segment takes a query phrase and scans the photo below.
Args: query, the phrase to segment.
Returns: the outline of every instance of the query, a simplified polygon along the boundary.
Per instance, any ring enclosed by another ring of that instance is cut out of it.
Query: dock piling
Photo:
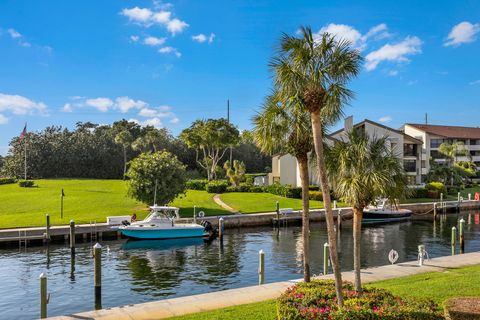
[[[219,225],[218,229],[219,231],[219,236],[220,240],[223,240],[224,230],[224,218],[222,217],[220,217],[218,221]]]
[[[197,222],[196,206],[194,204],[193,213],[193,223],[196,224]]]
[[[45,237],[44,241],[47,242],[50,240],[50,218],[49,214],[46,214],[46,228]]]
[[[323,269],[323,273],[324,275],[328,274],[328,270],[329,252],[329,245],[330,244],[326,243],[324,245],[324,252],[323,259],[324,257]]]
[[[280,226],[280,212],[279,203],[280,202],[276,201],[276,211],[277,225],[278,229]]]
[[[95,302],[95,309],[97,310],[101,309],[101,276],[102,246],[98,243],[96,243],[93,248],[94,254],[94,280]]]
[[[337,230],[340,231],[341,231],[342,225],[342,209],[338,209],[337,218]]]
[[[69,233],[70,246],[71,254],[74,255],[75,253],[75,240],[76,242],[75,235],[75,224],[74,220],[70,220],[70,235]]]
[[[433,214],[434,220],[436,220],[437,210],[437,204],[436,201],[433,205]]]
[[[460,253],[463,254],[464,252],[464,232],[465,221],[462,217],[459,222],[459,229],[460,247]]]
[[[455,255],[456,238],[456,227],[454,226],[452,227],[451,236],[451,241],[452,251],[452,255]]]
[[[261,285],[265,283],[265,261],[264,252],[265,251],[261,250],[259,252],[259,267],[258,271],[259,277],[259,285]]]
[[[47,305],[49,301],[49,299],[47,291],[47,277],[45,273],[41,273],[40,278],[40,318],[43,319],[47,318]]]

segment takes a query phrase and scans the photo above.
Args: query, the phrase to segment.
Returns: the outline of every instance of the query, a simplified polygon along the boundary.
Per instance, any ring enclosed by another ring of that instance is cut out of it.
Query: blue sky
[[[315,32],[329,31],[352,41],[366,59],[360,75],[351,85],[357,97],[345,111],[358,121],[367,118],[397,128],[405,122],[423,122],[425,113],[429,114],[429,123],[478,126],[480,109],[480,1],[357,1],[178,1],[166,2],[135,0],[115,1],[111,0],[37,1],[3,0],[0,4],[0,154],[5,154],[9,140],[20,133],[26,121],[30,130],[39,130],[48,125],[74,126],[77,121],[90,121],[102,124],[125,118],[134,119],[140,123],[167,127],[176,135],[195,119],[226,116],[226,100],[230,99],[232,121],[241,129],[251,128],[250,119],[271,87],[271,76],[267,65],[282,32],[295,33],[300,25],[310,25]]]

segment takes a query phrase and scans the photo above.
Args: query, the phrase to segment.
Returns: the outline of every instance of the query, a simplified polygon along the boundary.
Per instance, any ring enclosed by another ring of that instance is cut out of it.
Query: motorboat
[[[131,238],[142,239],[164,239],[187,238],[202,237],[209,236],[208,230],[202,225],[194,223],[175,223],[175,219],[179,217],[179,209],[175,207],[163,206],[154,205],[150,207],[151,211],[149,215],[144,220],[130,223],[126,222],[117,229],[124,235]]]
[[[387,199],[381,199],[376,202],[376,205],[372,205],[363,210],[363,216],[362,223],[379,223],[400,221],[409,220],[412,214],[412,211],[407,209],[401,209],[396,206],[389,203]]]

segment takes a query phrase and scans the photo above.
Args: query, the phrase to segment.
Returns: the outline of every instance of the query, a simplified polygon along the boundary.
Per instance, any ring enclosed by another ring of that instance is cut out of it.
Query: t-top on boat
[[[379,199],[376,206],[370,206],[363,211],[363,216],[362,223],[368,224],[375,223],[382,223],[389,222],[402,221],[410,219],[412,211],[407,209],[401,209],[394,205],[388,203],[388,199]]]
[[[149,215],[144,220],[131,223],[125,223],[117,229],[124,235],[131,238],[144,239],[165,239],[184,238],[201,237],[208,236],[209,234],[202,225],[193,223],[189,224],[178,224],[174,222],[174,219],[179,217],[179,209],[175,207],[161,206],[154,205],[150,207],[151,211]]]

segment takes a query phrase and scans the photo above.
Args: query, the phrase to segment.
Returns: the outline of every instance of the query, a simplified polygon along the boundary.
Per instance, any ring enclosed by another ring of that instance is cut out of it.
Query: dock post
[[[459,222],[459,230],[460,248],[460,253],[463,254],[464,252],[464,231],[465,221],[462,217]]]
[[[69,235],[71,254],[74,255],[75,253],[75,224],[74,220],[70,220],[70,235]]]
[[[324,275],[328,274],[328,270],[329,252],[329,245],[330,244],[326,243],[324,245],[324,252],[323,259],[324,257],[323,269],[323,273]]]
[[[419,245],[418,248],[418,254],[419,266],[423,266],[425,254],[425,245]]]
[[[94,252],[94,281],[95,303],[95,309],[97,310],[101,309],[101,265],[102,257],[101,259],[102,251],[102,246],[98,243],[96,243],[93,248]]]
[[[333,204],[333,206],[334,204],[333,209],[337,209],[337,200],[334,200]]]
[[[471,201],[471,193],[468,193],[468,200]]]
[[[223,240],[224,230],[224,218],[222,217],[220,217],[218,221],[219,225],[218,229],[219,231],[219,236],[220,240]]]
[[[265,251],[261,250],[259,252],[259,267],[258,271],[259,277],[259,285],[261,285],[265,283],[265,263],[264,252]]]
[[[457,194],[457,202],[460,202],[461,198],[461,194],[459,191]]]
[[[337,216],[337,230],[340,231],[341,231],[342,225],[342,209],[338,209]]]
[[[45,237],[44,241],[47,242],[50,240],[50,218],[49,214],[46,214],[46,230]]]
[[[451,236],[451,241],[452,251],[452,255],[455,255],[456,238],[456,227],[454,226],[452,227]]]
[[[193,211],[193,223],[196,224],[197,222],[196,206],[194,206]]]
[[[44,319],[47,318],[47,305],[49,301],[48,295],[47,292],[47,277],[45,273],[41,273],[40,278],[40,319]]]
[[[436,201],[433,205],[433,214],[434,220],[436,220],[437,210],[437,204]]]
[[[280,202],[276,201],[276,211],[277,225],[278,229],[280,226],[280,212],[279,203]]]

